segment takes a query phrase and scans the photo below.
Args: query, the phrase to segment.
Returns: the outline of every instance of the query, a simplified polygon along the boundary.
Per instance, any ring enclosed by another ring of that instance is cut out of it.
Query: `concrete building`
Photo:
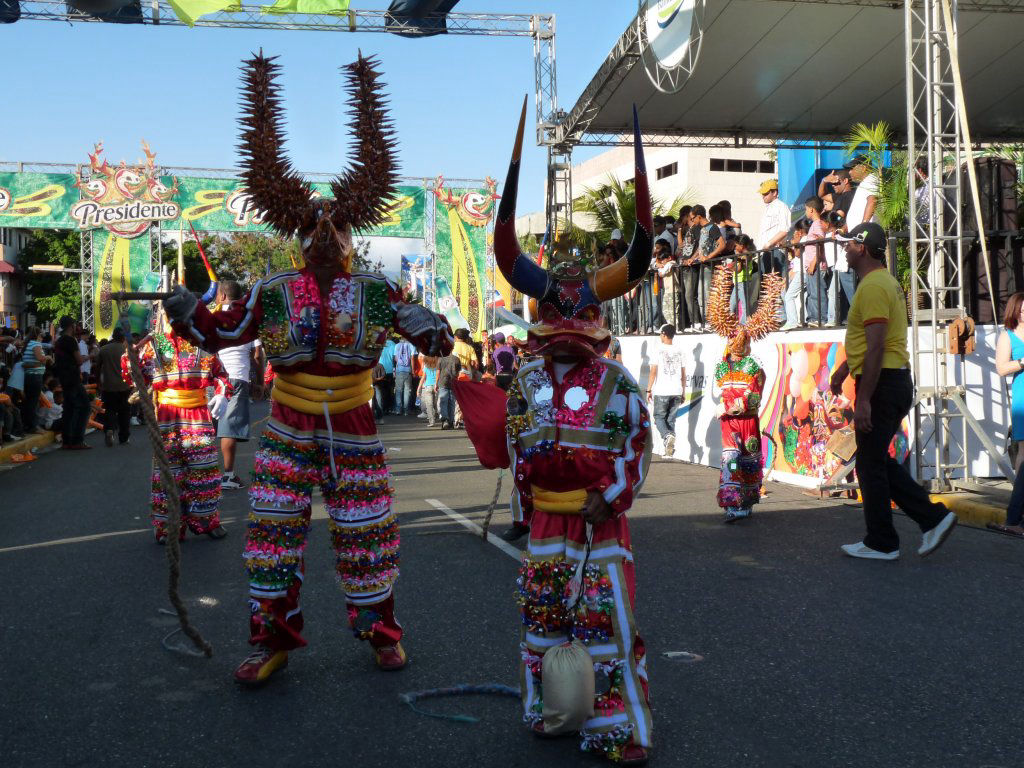
[[[28,321],[27,312],[26,283],[23,270],[19,266],[19,254],[29,240],[29,231],[11,228],[0,228],[0,327],[17,328],[24,328]]]
[[[645,154],[652,196],[659,203],[666,205],[681,196],[690,204],[699,203],[707,208],[723,199],[732,202],[733,217],[743,226],[744,232],[756,237],[764,205],[757,190],[761,182],[777,175],[774,151],[762,148],[647,148]],[[629,147],[615,147],[573,166],[572,175],[573,195],[578,198],[588,189],[601,188],[611,176],[625,182],[634,177],[633,150]],[[518,234],[534,233],[539,236],[544,232],[544,212],[534,212],[518,218],[516,224]],[[583,215],[574,214],[574,222],[585,228],[590,224]],[[627,240],[632,233],[625,233]]]

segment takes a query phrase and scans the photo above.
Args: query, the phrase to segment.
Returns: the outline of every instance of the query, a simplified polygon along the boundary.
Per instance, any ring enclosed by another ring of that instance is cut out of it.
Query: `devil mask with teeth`
[[[352,168],[330,182],[334,200],[317,198],[311,187],[292,168],[283,151],[283,118],[276,81],[279,67],[272,58],[260,54],[245,62],[241,150],[243,157],[245,186],[267,224],[284,237],[299,236],[305,263],[315,267],[337,266],[348,272],[350,268],[353,232],[380,224],[397,181],[393,132],[374,59],[359,56],[357,61],[344,67],[350,104],[353,109],[352,133],[356,158]]]
[[[622,296],[638,284],[648,270],[653,249],[653,225],[650,198],[637,117],[634,109],[635,189],[637,224],[631,244],[626,254],[613,264],[588,273],[582,261],[570,258],[568,240],[557,237],[549,269],[545,269],[520,252],[514,225],[518,179],[526,115],[525,99],[513,153],[495,225],[494,248],[496,263],[512,287],[537,301],[537,321],[529,328],[527,347],[531,354],[575,357],[601,355],[608,347],[612,334],[601,325],[601,303]]]

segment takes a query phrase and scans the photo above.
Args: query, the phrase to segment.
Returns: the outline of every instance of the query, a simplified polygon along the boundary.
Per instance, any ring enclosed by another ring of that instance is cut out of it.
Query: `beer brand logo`
[[[12,204],[13,197],[10,191],[6,188],[0,187],[0,212],[5,211]]]
[[[664,30],[674,21],[683,5],[683,0],[661,0],[656,10],[658,26]]]
[[[83,199],[71,207],[70,216],[77,221],[80,229],[103,228],[122,238],[133,238],[145,233],[153,221],[177,219],[180,214],[180,207],[170,199],[178,192],[178,179],[172,176],[170,188],[163,180],[159,169],[155,164],[155,155],[143,140],[142,145],[146,158],[145,162],[130,167],[124,162],[113,168],[102,157],[102,143],[96,143],[94,153],[89,154],[90,162],[88,178],[79,172],[75,185],[81,192]]]
[[[225,210],[232,215],[235,226],[244,227],[250,224],[262,224],[264,220],[264,214],[256,208],[255,202],[250,194],[242,188],[229,194],[224,201]]]
[[[500,199],[500,195],[496,194],[496,181],[489,177],[485,178],[486,191],[468,191],[457,197],[450,188],[444,188],[444,176],[438,176],[435,181],[434,195],[448,210],[455,209],[462,220],[471,226],[480,227],[486,226],[492,216],[495,202]]]

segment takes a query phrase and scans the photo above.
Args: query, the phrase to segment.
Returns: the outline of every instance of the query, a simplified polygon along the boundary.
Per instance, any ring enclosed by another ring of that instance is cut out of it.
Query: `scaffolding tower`
[[[535,113],[537,144],[547,149],[548,173],[545,192],[549,231],[555,231],[558,219],[571,218],[571,145],[558,141],[558,126],[565,116],[558,106],[555,49],[555,18],[553,14],[516,14],[448,12],[444,17],[447,34],[460,36],[521,37],[532,39],[535,70]],[[238,5],[229,10],[209,14],[195,20],[195,27],[270,30],[400,34],[408,36],[437,34],[436,28],[420,27],[385,10],[352,10],[337,14],[265,14],[259,5]],[[103,19],[74,9],[63,0],[21,0],[21,19],[50,21],[100,23]],[[137,23],[147,25],[186,26],[176,15],[166,0],[142,0],[143,15]]]
[[[920,449],[915,451],[916,475],[920,481],[929,480],[934,490],[948,491],[972,477],[967,440],[973,432],[994,458],[1001,455],[966,406],[966,363],[963,355],[953,354],[949,343],[950,323],[967,318],[964,255],[975,233],[964,234],[964,202],[960,171],[973,162],[962,118],[966,112],[960,87],[956,46],[957,0],[905,0],[906,90],[910,244],[910,330],[912,369],[919,382],[913,416],[914,430]],[[923,163],[924,179],[916,180],[918,161]],[[977,236],[984,237],[980,220]]]

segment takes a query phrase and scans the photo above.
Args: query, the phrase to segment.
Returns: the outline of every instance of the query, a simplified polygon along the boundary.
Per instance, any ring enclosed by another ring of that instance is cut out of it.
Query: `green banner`
[[[56,229],[81,229],[80,223],[70,214],[72,206],[81,199],[74,174],[0,172],[0,227]],[[188,221],[198,231],[234,232],[245,231],[267,231],[252,209],[251,199],[237,179],[177,177],[177,192],[166,201],[180,206],[181,214],[177,219],[163,220],[163,229],[188,228]],[[388,218],[383,224],[360,234],[372,237],[423,238],[425,233],[425,189],[418,186],[398,186],[395,198],[390,202]],[[316,182],[313,186],[318,194],[327,197],[331,195],[330,184]],[[174,177],[166,176],[159,179],[169,189],[173,188]]]
[[[197,231],[233,232],[238,231],[267,231],[254,210],[251,198],[237,179],[225,179],[178,177],[178,193],[172,199],[181,207],[181,218],[163,222],[164,229],[188,228],[189,221]],[[396,197],[391,201],[388,219],[382,225],[362,234],[366,236],[422,238],[425,230],[424,211],[425,193],[423,187],[399,186]],[[331,191],[328,183],[314,183],[313,188],[321,196],[330,197]],[[169,176],[163,182],[169,186],[173,183]]]
[[[0,172],[0,227],[59,229],[75,229],[75,225],[69,214],[70,207],[79,200],[79,192],[75,185],[75,176],[71,174],[56,174],[9,172]]]
[[[123,291],[157,290],[160,277],[151,271],[150,237],[122,238],[99,228],[93,232],[93,284],[94,332],[99,339],[109,338],[113,329],[119,322],[120,314],[117,303],[110,301],[110,292]],[[126,310],[133,332],[145,333],[148,309],[145,305],[132,301]]]
[[[496,197],[493,185],[487,190],[442,188],[440,184],[433,189],[436,203],[435,226],[435,274],[438,281],[446,281],[457,310],[468,323],[468,328],[476,339],[486,328],[486,304],[493,291],[487,277],[487,229]]]

